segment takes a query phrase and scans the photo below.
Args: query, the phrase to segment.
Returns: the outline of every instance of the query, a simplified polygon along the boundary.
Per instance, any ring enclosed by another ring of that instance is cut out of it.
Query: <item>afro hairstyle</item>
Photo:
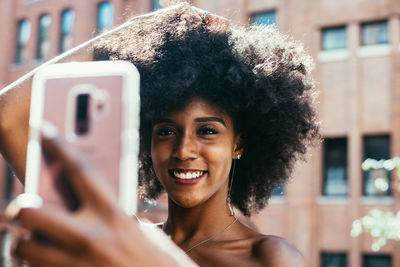
[[[232,204],[245,215],[249,216],[263,208],[267,203],[272,191],[277,185],[285,182],[291,175],[296,159],[303,159],[308,147],[319,135],[319,128],[313,105],[315,96],[314,83],[310,73],[313,67],[313,61],[307,54],[301,44],[278,32],[275,28],[259,25],[244,27],[224,24],[222,20],[206,21],[186,2],[174,7],[131,19],[130,25],[94,43],[95,58],[117,60],[127,60],[137,67],[141,76],[141,110],[139,183],[144,197],[148,200],[155,200],[163,190],[153,170],[150,152],[152,127],[154,120],[184,105],[195,97],[203,99],[219,107],[231,117],[236,133],[241,133],[244,152],[241,159],[236,162],[235,175],[230,195]]]

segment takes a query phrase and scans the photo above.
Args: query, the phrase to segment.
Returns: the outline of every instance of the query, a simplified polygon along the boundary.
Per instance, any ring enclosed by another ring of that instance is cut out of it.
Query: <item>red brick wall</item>
[[[299,162],[293,180],[286,186],[285,197],[272,199],[268,208],[251,219],[262,233],[281,235],[291,240],[303,253],[310,266],[319,266],[320,251],[348,253],[349,267],[361,267],[362,253],[370,253],[370,237],[351,238],[349,234],[352,220],[364,215],[373,207],[394,210],[400,210],[400,195],[397,191],[393,197],[384,202],[374,199],[367,200],[361,196],[362,180],[362,172],[360,168],[362,161],[362,136],[366,134],[391,134],[392,156],[400,155],[400,53],[399,47],[400,33],[400,2],[396,0],[327,1],[315,0],[239,0],[221,1],[207,0],[193,0],[195,5],[233,19],[236,24],[246,24],[250,14],[262,11],[275,10],[280,31],[286,32],[303,41],[307,49],[317,61],[314,73],[320,92],[318,110],[322,125],[322,135],[329,137],[348,137],[348,159],[349,197],[335,199],[321,197],[322,179],[322,154],[321,147],[313,148],[310,152],[308,164]],[[70,6],[76,11],[74,38],[75,45],[93,37],[96,20],[96,7],[99,0],[82,1],[78,0],[48,0],[34,1],[28,4],[23,0],[2,0],[0,4],[0,35],[8,38],[0,38],[0,50],[3,55],[0,59],[0,87],[12,81],[39,64],[34,58],[38,17],[44,12],[52,15],[51,41],[52,45],[52,56],[57,55],[61,11]],[[385,56],[360,57],[360,23],[378,19],[389,19],[390,51]],[[319,60],[321,41],[321,27],[347,25],[348,55],[346,59],[327,62]],[[32,24],[29,48],[29,60],[24,66],[16,66],[12,64],[14,54],[16,23],[20,18],[28,18]],[[115,20],[117,24],[132,14],[144,13],[151,9],[151,1],[114,0]],[[393,267],[400,267],[400,254],[394,251],[400,251],[400,243],[391,242],[381,252],[392,254]],[[149,211],[144,215],[155,219],[165,217],[165,210],[162,206],[160,211]]]

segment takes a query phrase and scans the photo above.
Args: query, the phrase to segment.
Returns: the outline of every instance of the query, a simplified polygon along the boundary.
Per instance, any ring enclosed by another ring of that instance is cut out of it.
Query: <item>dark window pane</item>
[[[271,194],[273,196],[284,196],[284,185],[283,183],[279,183],[281,184],[276,185],[274,189]]]
[[[160,5],[160,0],[154,0],[152,1],[153,5],[153,10],[157,10],[162,8],[161,3]]]
[[[276,25],[276,18],[275,11],[267,11],[269,12],[258,13],[251,15],[250,19],[250,23],[253,24],[273,25]]]
[[[23,63],[26,59],[26,47],[28,43],[30,38],[31,26],[30,22],[26,20],[20,20],[18,24],[18,29],[16,47],[16,51],[14,63]]]
[[[98,9],[98,13],[97,28],[98,32],[101,32],[109,28],[113,25],[113,5],[109,2],[103,2],[99,4]]]
[[[50,43],[49,36],[51,23],[51,19],[50,15],[42,15],[39,19],[39,24],[38,39],[36,57],[38,59],[45,59],[49,57],[50,49]]]
[[[342,195],[347,195],[348,191],[347,172],[347,142],[346,138],[330,138],[324,140],[323,153],[324,170],[323,177],[324,175],[323,186],[323,195],[334,196]]]
[[[382,21],[378,22],[374,22],[366,23],[362,24],[361,40],[361,44],[364,46],[370,45],[387,44],[388,44],[389,40],[388,39],[388,32],[387,21]]]
[[[14,182],[14,177],[13,173],[11,169],[7,164],[6,167],[5,179],[4,190],[4,200],[7,204],[8,203],[12,200],[13,196]]]
[[[386,170],[382,168],[380,169],[373,169],[369,171],[364,172],[364,179],[363,194],[369,196],[383,196],[391,194],[390,181],[390,172],[386,171]],[[364,137],[364,159],[385,160],[390,158],[390,140],[389,136],[385,135],[386,136],[372,136]],[[381,186],[383,182],[384,186]]]
[[[338,27],[326,28],[322,30],[322,50],[326,50],[345,49],[347,46],[347,40],[346,29],[343,25],[342,27]]]
[[[321,267],[347,267],[347,255],[343,253],[322,253],[321,256]]]
[[[70,10],[66,10],[62,13],[61,24],[61,28],[60,43],[59,52],[61,53],[71,48],[72,48],[73,44],[73,34],[72,36],[74,25],[75,15],[74,11]]]
[[[391,256],[385,255],[364,255],[363,258],[363,267],[391,267]]]

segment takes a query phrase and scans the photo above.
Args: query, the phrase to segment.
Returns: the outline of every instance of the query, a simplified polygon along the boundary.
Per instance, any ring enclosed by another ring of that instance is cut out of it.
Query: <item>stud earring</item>
[[[237,159],[240,159],[242,155],[240,154],[238,154],[237,157]]]

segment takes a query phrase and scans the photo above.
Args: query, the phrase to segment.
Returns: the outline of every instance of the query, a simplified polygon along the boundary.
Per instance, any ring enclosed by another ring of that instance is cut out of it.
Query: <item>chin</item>
[[[169,195],[169,198],[177,205],[183,208],[192,208],[197,206],[202,203],[204,203],[205,202],[201,200],[196,197],[180,196]]]

